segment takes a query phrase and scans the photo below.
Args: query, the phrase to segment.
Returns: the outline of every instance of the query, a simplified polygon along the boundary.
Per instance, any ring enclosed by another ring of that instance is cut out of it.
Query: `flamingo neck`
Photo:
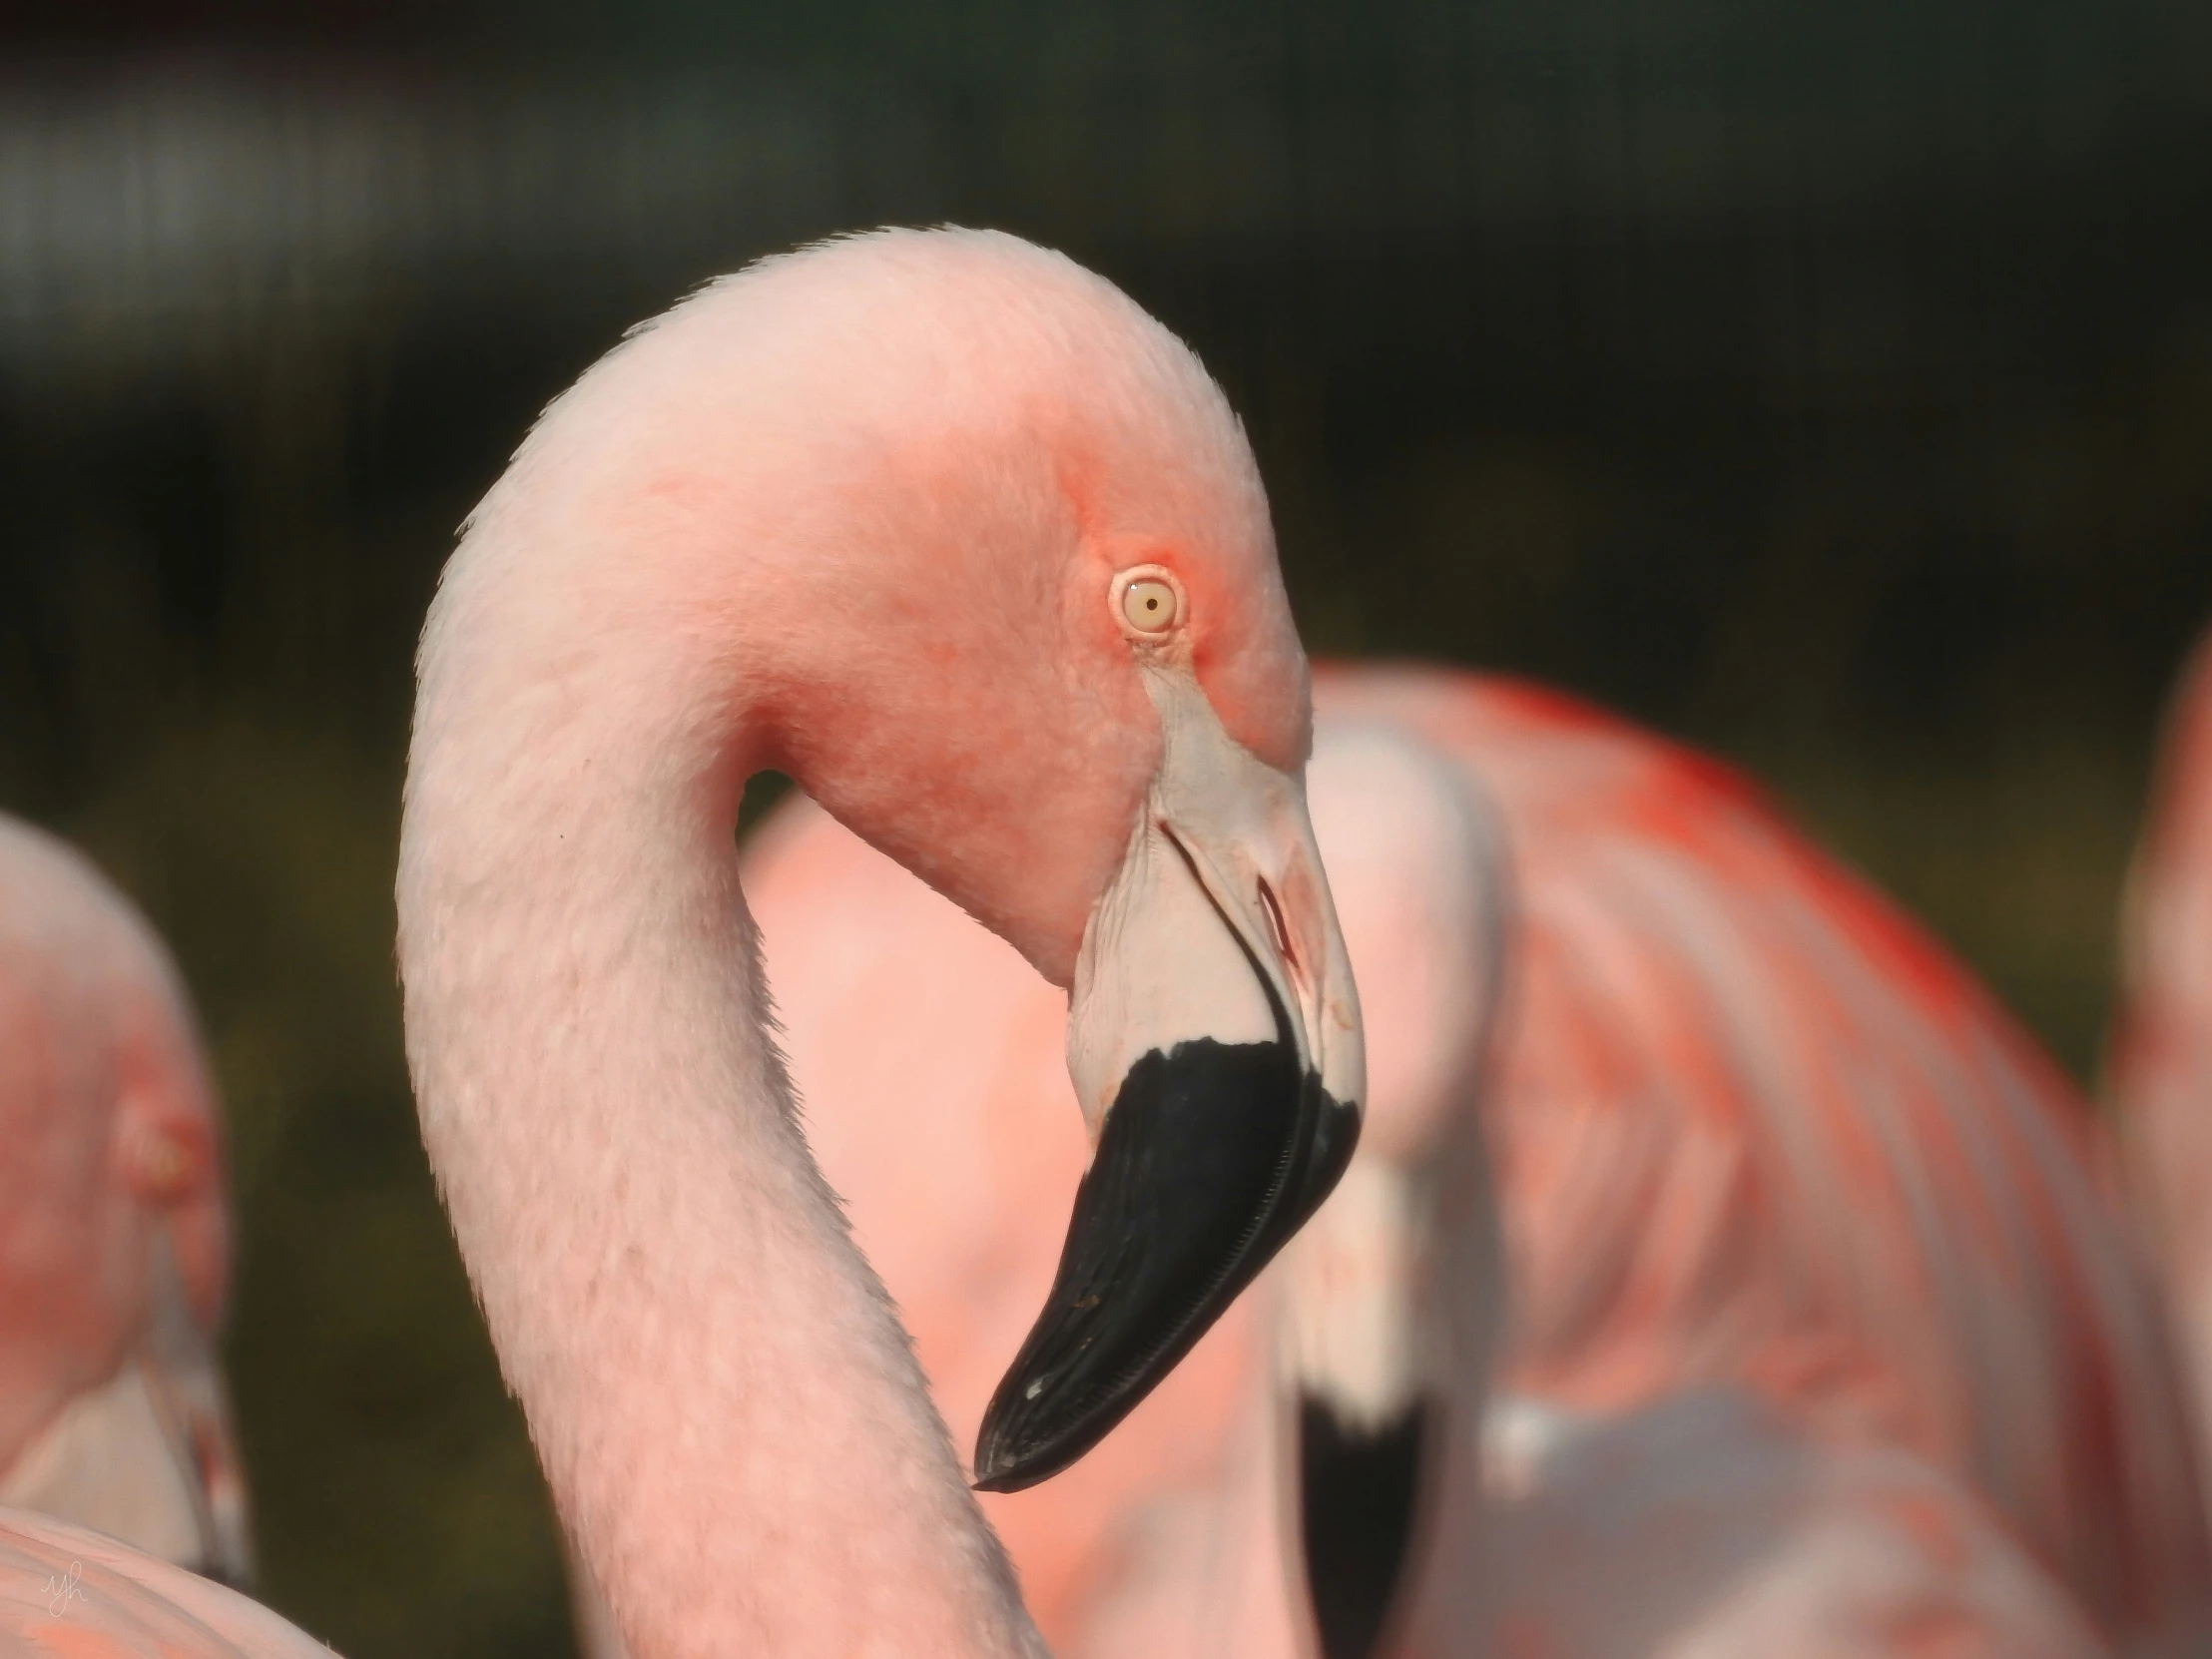
[[[920,1653],[994,1656],[1041,1653],[1002,1554],[966,1486],[887,1298],[855,1249],[799,1129],[792,1091],[768,1031],[768,1001],[732,834],[738,784],[764,752],[727,670],[664,629],[592,628],[527,591],[495,606],[501,551],[463,546],[426,631],[398,877],[399,949],[410,1057],[426,1146],[509,1385],[520,1401],[575,1550],[610,1603],[632,1659]]]

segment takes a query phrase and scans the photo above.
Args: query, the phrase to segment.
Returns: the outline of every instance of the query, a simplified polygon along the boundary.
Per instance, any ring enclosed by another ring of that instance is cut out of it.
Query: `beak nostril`
[[[1299,971],[1299,963],[1279,902],[1265,878],[1258,880],[1258,896],[1269,926],[1272,942],[1288,971],[1295,976]]]

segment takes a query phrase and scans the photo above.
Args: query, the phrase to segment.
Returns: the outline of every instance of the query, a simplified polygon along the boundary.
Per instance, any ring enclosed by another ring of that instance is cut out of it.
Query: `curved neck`
[[[1004,1655],[1040,1652],[1001,1553],[970,1496],[899,1327],[806,1148],[781,1060],[768,1036],[756,934],[739,888],[731,822],[752,734],[722,669],[662,629],[572,629],[524,584],[512,548],[468,544],[456,557],[425,637],[396,895],[408,1041],[425,1142],[493,1339],[580,1556],[612,1607],[632,1659],[926,1653]]]

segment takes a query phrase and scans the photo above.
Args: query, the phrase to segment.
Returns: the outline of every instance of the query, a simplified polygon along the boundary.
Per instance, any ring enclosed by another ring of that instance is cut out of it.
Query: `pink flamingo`
[[[2196,1421],[2212,1429],[2212,638],[2197,647],[2173,701],[2144,833],[2130,873],[2123,924],[2123,995],[2110,1047],[2107,1083],[2126,1151],[2131,1188],[2143,1201],[2165,1273],[2169,1304],[2191,1374]]]
[[[72,848],[28,826],[0,816],[0,1505],[34,1509],[92,1527],[203,1573],[242,1581],[249,1568],[245,1500],[215,1346],[228,1288],[229,1248],[216,1100],[184,988],[162,943],[129,901]]]
[[[1727,770],[1560,698],[1511,683],[1420,671],[1334,671],[1321,677],[1311,804],[1368,1012],[1372,1093],[1361,1149],[1337,1195],[1285,1253],[1267,1310],[1241,1305],[1127,1425],[1052,1488],[985,1501],[1050,1645],[1063,1655],[1302,1652],[1367,1653],[1549,1655],[2172,1651],[2203,1635],[2208,1574],[2187,1430],[2154,1309],[2116,1222],[2089,1176],[2083,1103],[1970,978],[1868,888],[1803,842]],[[925,1374],[956,1432],[981,1414],[990,1374],[1048,1268],[1051,1212],[1082,1170],[1082,1142],[1036,1099],[1056,1095],[1057,997],[1007,949],[802,802],[763,827],[746,866],[814,1145],[913,1333]]]
[[[422,1129],[464,1259],[577,1552],[635,1659],[1039,1651],[1000,1551],[967,1488],[894,1317],[810,1157],[777,1053],[732,831],[746,776],[773,765],[1071,988],[1066,1061],[1094,1147],[1052,1288],[981,1428],[980,1470],[1001,1487],[1040,1479],[1090,1446],[1160,1379],[1325,1195],[1349,1158],[1362,1090],[1358,1006],[1302,799],[1309,701],[1255,465],[1228,405],[1188,351],[1105,281],[1011,238],[950,232],[874,234],[765,263],[694,297],[604,359],[548,411],[467,525],[425,627],[398,867],[399,967]],[[180,1653],[308,1654],[307,1640],[238,1600],[233,1623]],[[104,1559],[99,1593],[183,1617],[127,1569]],[[51,1561],[54,1549],[12,1525],[0,1540]]]

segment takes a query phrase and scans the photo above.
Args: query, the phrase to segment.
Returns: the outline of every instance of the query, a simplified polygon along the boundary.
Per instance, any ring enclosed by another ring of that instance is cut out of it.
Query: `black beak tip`
[[[1077,1197],[1056,1280],[1044,1310],[986,1410],[975,1456],[976,1490],[1015,1491],[1049,1478],[1088,1451],[1149,1393],[1329,1194],[1350,1160],[1359,1129],[1358,1106],[1333,1100],[1286,1042],[1228,1044],[1201,1038],[1143,1056],[1124,1079]]]
[[[979,1439],[973,1490],[990,1492],[1010,1492],[1022,1490],[1053,1472],[1025,1478],[1025,1460],[1011,1448],[994,1442],[990,1435],[991,1423],[986,1419],[983,1438]]]
[[[1387,1421],[1374,1424],[1347,1424],[1326,1401],[1309,1396],[1301,1400],[1299,1431],[1300,1516],[1307,1589],[1323,1659],[1370,1659],[1382,1650],[1406,1583],[1419,1564],[1422,1485],[1434,1409],[1418,1401]]]
[[[979,1492],[1009,1493],[1024,1490],[1050,1478],[1080,1458],[1125,1412],[1113,1409],[1094,1433],[1091,1426],[1099,1411],[1064,1410],[1057,1389],[1031,1387],[1034,1380],[1024,1382],[1020,1361],[1001,1382],[985,1411],[974,1448],[972,1489]],[[1034,1329],[1029,1343],[1037,1341]]]

